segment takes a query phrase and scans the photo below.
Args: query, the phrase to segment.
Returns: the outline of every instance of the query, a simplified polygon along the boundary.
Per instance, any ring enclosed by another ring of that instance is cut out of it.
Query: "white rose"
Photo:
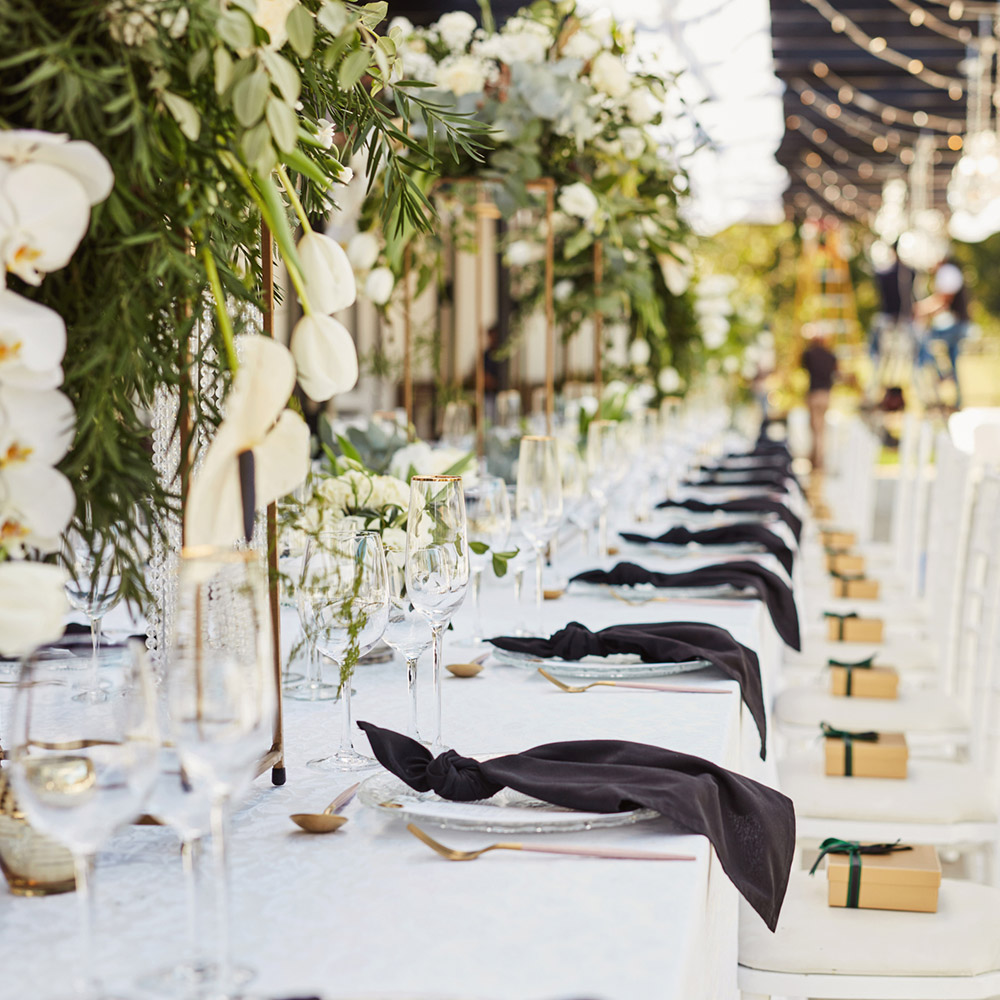
[[[436,61],[422,49],[409,45],[401,48],[400,55],[402,67],[402,74],[404,78],[422,82],[435,82],[438,70]]]
[[[356,233],[350,240],[347,247],[347,255],[350,262],[356,272],[365,272],[371,269],[377,261],[380,251],[380,244],[378,239],[371,231]]]
[[[681,388],[682,382],[679,374],[675,368],[669,366],[660,370],[657,380],[658,388],[665,394],[669,395],[675,393]]]
[[[508,265],[514,267],[524,267],[541,259],[544,254],[544,250],[540,245],[532,243],[526,240],[517,240],[508,246],[505,256]]]
[[[337,476],[328,476],[323,478],[315,488],[315,494],[322,502],[323,509],[335,512],[345,512],[353,502],[353,491],[350,484],[344,478]]]
[[[65,592],[68,575],[63,567],[35,562],[5,561],[0,564],[0,656],[16,657],[28,654],[41,645],[59,639],[63,632],[63,618],[70,609]]]
[[[378,267],[371,271],[365,283],[365,294],[376,305],[385,305],[389,300],[395,286],[395,278],[391,270],[386,267]]]
[[[601,49],[601,42],[586,30],[581,28],[575,32],[570,37],[562,48],[562,55],[567,58],[576,58],[586,62],[592,59]]]
[[[572,296],[575,287],[574,282],[570,279],[563,279],[555,284],[553,291],[553,295],[556,301],[562,302],[567,300]]]
[[[404,36],[412,34],[414,30],[414,26],[408,18],[401,16],[395,16],[389,21],[388,28],[388,33],[398,30]]]
[[[386,557],[390,564],[396,567],[402,567],[405,562],[406,543],[407,537],[406,531],[402,528],[386,527],[382,533],[382,541],[386,553]]]
[[[295,361],[299,383],[310,398],[319,402],[329,399],[334,395],[348,391],[358,382],[358,362],[355,344],[348,330],[331,316],[302,316],[292,331],[290,349]]]
[[[451,92],[457,97],[472,93],[482,92],[486,82],[486,74],[481,62],[475,57],[471,55],[463,55],[458,57],[446,60],[441,65],[438,71],[436,82],[438,86]]]
[[[302,237],[297,246],[309,305],[320,313],[331,314],[353,305],[357,295],[354,273],[347,255],[339,243],[331,238],[316,232],[309,232]]]
[[[638,125],[647,124],[654,118],[658,110],[649,91],[642,87],[637,87],[631,91],[625,103],[626,111],[630,120]]]
[[[416,441],[397,450],[390,461],[389,474],[396,478],[405,480],[411,467],[416,470],[417,474],[434,474],[430,467],[432,454],[429,445],[422,441]]]
[[[472,37],[477,25],[474,17],[469,13],[462,11],[452,11],[441,16],[436,23],[436,28],[441,39],[452,51],[465,49]]]
[[[277,50],[284,45],[288,37],[286,25],[287,19],[292,10],[298,6],[299,0],[257,0],[252,15],[255,22],[268,33],[269,39],[268,49]]]
[[[376,495],[380,496],[379,505],[396,505],[405,511],[408,507],[409,497],[409,487],[407,483],[394,476],[375,476]]]
[[[649,343],[645,339],[639,338],[632,342],[629,348],[629,360],[632,365],[638,367],[643,367],[649,363],[652,353]]]
[[[612,31],[613,21],[610,11],[606,8],[602,8],[589,16],[584,23],[585,29],[599,41],[602,48],[609,48],[612,43]]]
[[[591,81],[595,88],[613,98],[623,98],[630,90],[630,81],[629,74],[620,58],[607,50],[597,55],[592,64],[590,75]]]
[[[558,204],[560,209],[567,214],[583,220],[591,220],[597,213],[599,206],[597,198],[588,186],[582,182],[577,182],[562,189],[558,198]]]
[[[645,134],[639,128],[625,127],[619,131],[619,137],[621,141],[623,154],[626,160],[634,161],[640,158],[646,150],[647,143]]]

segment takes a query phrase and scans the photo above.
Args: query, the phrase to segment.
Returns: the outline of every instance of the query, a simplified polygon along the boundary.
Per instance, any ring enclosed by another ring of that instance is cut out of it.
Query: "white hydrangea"
[[[567,58],[577,58],[588,63],[602,48],[601,41],[585,29],[582,28],[573,33],[562,48],[562,55]]]
[[[630,78],[622,60],[619,56],[607,51],[602,51],[593,61],[590,74],[591,82],[595,88],[613,98],[621,98],[628,94],[630,87]]]
[[[467,94],[481,92],[486,84],[487,74],[481,60],[473,55],[463,55],[443,61],[437,71],[436,85],[459,97]]]
[[[598,200],[591,189],[583,182],[577,182],[562,189],[558,198],[559,208],[568,215],[587,221],[592,220],[597,213],[599,208]]]
[[[452,11],[441,16],[436,24],[437,31],[442,41],[451,51],[464,50],[472,38],[477,26],[475,19],[471,14],[463,11]]]
[[[623,154],[626,160],[634,161],[640,158],[646,150],[647,143],[645,134],[638,128],[626,126],[619,130],[619,138],[621,142]]]
[[[628,118],[637,125],[647,124],[654,118],[658,110],[650,93],[645,87],[637,87],[631,91],[625,102],[625,108]]]

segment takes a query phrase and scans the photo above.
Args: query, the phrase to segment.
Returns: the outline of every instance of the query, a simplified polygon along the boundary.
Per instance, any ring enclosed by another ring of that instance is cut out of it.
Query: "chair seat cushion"
[[[804,872],[793,872],[776,932],[770,933],[758,915],[741,900],[739,963],[750,968],[785,973],[896,976],[977,976],[1000,969],[1000,934],[995,933],[1000,915],[1000,890],[968,882],[946,879],[942,881],[937,914],[828,907],[826,873],[820,869],[812,878]]]
[[[969,764],[910,758],[907,779],[825,776],[821,752],[810,751],[791,755],[778,764],[779,789],[793,800],[797,816],[802,817],[902,823],[933,823],[994,822],[998,815],[996,795],[990,776]]]
[[[834,696],[814,684],[791,687],[780,693],[775,700],[774,715],[779,725],[816,728],[825,721],[835,728],[853,731],[880,729],[893,732],[922,733],[961,732],[970,726],[966,714],[956,699],[935,691],[903,688],[898,699],[883,699]]]

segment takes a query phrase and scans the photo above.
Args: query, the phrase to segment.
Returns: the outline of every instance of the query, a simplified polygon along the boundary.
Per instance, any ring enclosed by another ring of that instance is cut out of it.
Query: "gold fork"
[[[599,680],[583,685],[568,685],[547,672],[544,668],[539,667],[538,672],[549,681],[566,693],[582,693],[596,686],[608,686],[647,690],[683,693],[725,694],[730,692],[723,688],[710,688],[668,684]]]
[[[474,851],[463,851],[447,847],[434,839],[413,823],[408,823],[407,830],[441,856],[452,861],[471,861],[490,851],[506,850],[600,858],[632,860],[695,861],[695,856],[661,853],[614,848],[562,846],[539,846],[514,842],[499,842]]]

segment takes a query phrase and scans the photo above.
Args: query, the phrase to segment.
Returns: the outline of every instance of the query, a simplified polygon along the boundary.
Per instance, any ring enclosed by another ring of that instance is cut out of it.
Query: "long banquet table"
[[[339,734],[340,705],[285,701],[288,783],[279,789],[260,777],[235,819],[232,847],[236,958],[257,969],[253,995],[488,1000],[702,1000],[736,997],[738,896],[706,839],[678,833],[665,818],[603,831],[513,837],[427,828],[449,846],[472,847],[503,839],[602,844],[695,854],[695,862],[619,861],[495,852],[471,864],[446,862],[412,837],[401,820],[354,803],[346,809],[351,821],[335,835],[313,836],[298,832],[287,817],[295,811],[318,811],[355,777],[315,772],[303,764],[333,747]],[[554,739],[625,738],[681,750],[766,780],[769,773],[759,762],[757,732],[734,683],[711,669],[677,678],[724,693],[688,694],[599,689],[583,695],[562,694],[534,672],[491,662],[479,677],[444,681],[444,740],[463,754],[514,752]],[[100,960],[109,984],[127,997],[143,997],[134,980],[151,969],[184,958],[185,906],[177,840],[168,829],[133,827],[118,835],[101,856],[97,876]],[[42,999],[69,995],[79,958],[73,895],[25,900],[0,893],[0,996]],[[578,619],[594,629],[625,621],[682,620],[719,624],[760,654],[766,689],[780,653],[767,612],[758,601],[676,600],[636,605],[572,591],[544,607],[547,629]],[[404,731],[406,703],[404,670],[399,660],[360,668],[355,683],[355,717]],[[509,583],[490,581],[483,591],[487,633],[500,634],[534,618],[530,599],[515,607]],[[430,702],[429,654],[421,660],[424,719]],[[456,636],[472,628],[468,602],[454,621]],[[449,649],[444,662],[470,658],[468,649]],[[570,556],[575,569],[596,561]],[[703,553],[683,565],[707,561]],[[355,742],[368,749],[360,730]]]

